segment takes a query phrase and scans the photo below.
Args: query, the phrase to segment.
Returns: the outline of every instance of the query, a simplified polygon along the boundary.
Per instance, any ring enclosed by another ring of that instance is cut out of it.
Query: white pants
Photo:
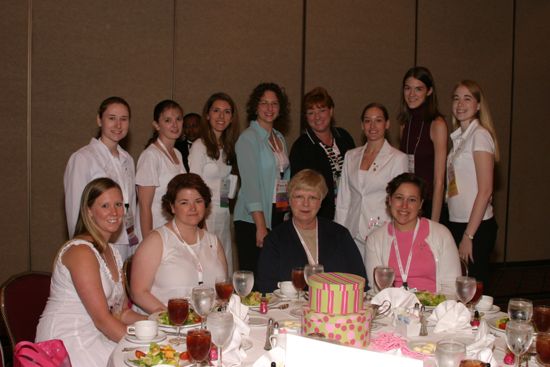
[[[228,208],[213,208],[209,216],[207,217],[206,222],[208,232],[215,234],[221,242],[227,262],[228,272],[230,276],[233,272],[233,262],[232,245],[230,225],[231,222],[230,217],[230,213]]]

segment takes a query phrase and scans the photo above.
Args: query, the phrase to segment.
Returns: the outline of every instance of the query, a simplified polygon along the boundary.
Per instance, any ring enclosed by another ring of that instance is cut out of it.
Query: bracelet
[[[466,232],[464,232],[464,236],[465,236],[471,240],[475,239],[474,238],[474,236],[469,234]]]

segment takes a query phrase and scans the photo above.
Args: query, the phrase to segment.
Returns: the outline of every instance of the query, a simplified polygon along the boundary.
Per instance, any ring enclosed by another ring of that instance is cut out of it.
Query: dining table
[[[241,366],[252,366],[265,352],[264,348],[266,341],[267,321],[270,317],[280,324],[287,322],[300,323],[300,318],[295,316],[298,306],[295,301],[283,300],[268,310],[267,314],[261,314],[256,310],[249,309],[249,318],[254,321],[250,326],[250,334],[243,337],[242,347],[246,350],[246,358],[242,361]],[[108,367],[129,367],[134,365],[127,361],[129,352],[124,349],[129,348],[134,349],[139,346],[124,337],[118,344],[109,359]],[[462,340],[466,343],[474,340],[476,332],[464,333],[447,333],[433,334],[434,325],[428,325],[428,336],[422,337],[410,337],[406,340],[434,342],[444,339],[455,339]],[[503,361],[506,349],[505,335],[504,330],[498,330],[493,327],[488,330],[496,337],[494,346],[493,353],[500,366],[505,366]],[[372,323],[371,340],[382,333],[396,333],[392,317],[375,318]],[[481,318],[494,323],[495,319],[507,316],[501,311],[483,315]],[[424,359],[424,366],[436,366],[435,358],[431,356]],[[530,366],[537,366],[534,357]],[[277,308],[286,304],[290,305],[284,309]],[[165,339],[162,343],[168,343]]]

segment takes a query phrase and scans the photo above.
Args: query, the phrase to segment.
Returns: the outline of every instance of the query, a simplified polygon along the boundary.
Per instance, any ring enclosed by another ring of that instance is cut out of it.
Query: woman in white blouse
[[[130,105],[122,98],[114,96],[106,99],[100,104],[96,120],[99,127],[99,132],[97,138],[92,138],[89,144],[72,154],[67,164],[64,175],[65,207],[69,238],[73,238],[80,208],[79,203],[85,186],[95,178],[108,177],[115,181],[120,187],[123,195],[125,210],[124,220],[120,230],[114,234],[113,243],[124,260],[130,252],[129,246],[137,245],[139,240],[134,231],[136,207],[134,159],[118,144],[127,136],[131,115]]]
[[[456,129],[451,135],[453,147],[447,158],[447,197],[450,219],[449,228],[456,242],[459,246],[459,254],[462,260],[469,262],[469,274],[484,282],[488,280],[488,267],[491,253],[495,245],[498,226],[493,215],[492,199],[493,187],[494,163],[499,159],[497,138],[487,102],[480,87],[476,82],[469,80],[463,80],[457,84],[454,90],[452,103],[453,125]]]
[[[138,160],[136,178],[139,212],[139,221],[142,237],[145,238],[152,230],[165,224],[168,219],[163,215],[161,201],[162,197],[166,191],[167,184],[176,175],[186,172],[182,162],[182,154],[174,148],[174,144],[181,134],[183,119],[183,110],[177,102],[170,100],[163,100],[154,107],[153,135],[148,142],[145,149],[141,154]]]
[[[367,143],[363,146],[348,151],[345,156],[336,207],[335,221],[349,229],[366,264],[365,249],[367,236],[375,229],[381,226],[390,219],[386,210],[386,187],[389,181],[399,174],[407,171],[407,158],[405,154],[392,147],[385,138],[385,133],[390,125],[387,109],[379,103],[371,103],[364,108],[361,117],[363,131],[367,139]]]
[[[239,126],[238,113],[234,102],[229,95],[222,93],[214,93],[207,101],[204,106],[200,125],[201,137],[194,142],[190,150],[188,159],[190,172],[199,174],[208,186],[212,192],[212,200],[209,214],[206,219],[206,225],[208,230],[219,238],[222,244],[227,262],[229,273],[233,273],[232,256],[232,247],[230,227],[229,199],[234,197],[233,192],[236,185],[237,176],[231,174],[236,170],[235,143],[239,134]]]

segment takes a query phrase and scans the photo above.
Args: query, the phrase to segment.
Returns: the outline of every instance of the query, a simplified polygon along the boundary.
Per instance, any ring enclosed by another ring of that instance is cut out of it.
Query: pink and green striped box
[[[358,275],[343,273],[317,273],[308,278],[309,288],[310,307],[314,312],[325,313],[335,315],[344,315],[358,312],[363,309],[363,292],[365,283],[365,279]]]

